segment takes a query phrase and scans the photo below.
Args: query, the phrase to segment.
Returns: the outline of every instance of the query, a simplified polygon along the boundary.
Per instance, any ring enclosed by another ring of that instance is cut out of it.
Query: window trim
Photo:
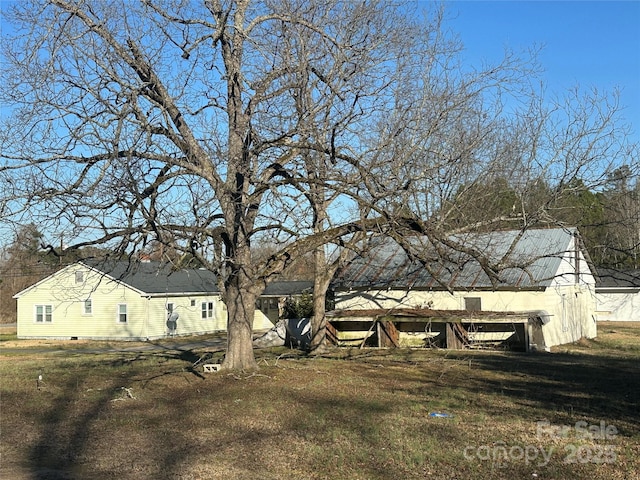
[[[81,310],[82,308],[82,315],[85,316],[92,316],[93,314],[93,303],[91,298],[86,298],[82,303]],[[87,310],[87,306],[89,307]]]
[[[211,301],[206,300],[208,301],[202,301],[201,304],[201,319],[205,320],[214,318],[214,314],[215,308],[214,303],[215,302]]]
[[[53,305],[49,304],[35,304],[34,307],[34,315],[33,319],[34,323],[39,324],[53,324]],[[38,309],[42,309],[40,314],[38,313]],[[38,318],[40,315],[41,319],[39,321]]]
[[[128,311],[127,304],[125,303],[119,303],[117,304],[116,317],[116,322],[119,324],[127,324],[128,322]],[[124,307],[124,312],[121,311],[121,307]],[[122,320],[122,315],[124,315],[124,320]]]

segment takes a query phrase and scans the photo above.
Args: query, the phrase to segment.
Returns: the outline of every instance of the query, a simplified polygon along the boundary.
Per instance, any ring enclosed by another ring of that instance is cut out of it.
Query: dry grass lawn
[[[97,346],[91,342],[69,348],[66,342],[26,349],[20,342],[0,342],[1,409],[0,479],[387,479],[640,479],[640,427],[637,420],[640,394],[640,324],[600,324],[598,339],[558,348],[551,355],[482,351],[406,350],[337,350],[320,358],[280,349],[256,351],[261,370],[247,374],[202,373],[202,355],[217,360],[223,353],[204,349],[185,349],[135,353],[86,353]],[[433,412],[448,413],[449,417],[430,417]]]

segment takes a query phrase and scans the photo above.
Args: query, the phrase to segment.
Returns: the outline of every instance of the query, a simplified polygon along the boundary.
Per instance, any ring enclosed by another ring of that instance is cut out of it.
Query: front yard
[[[318,358],[279,348],[256,352],[261,367],[258,372],[242,374],[203,373],[202,362],[215,362],[223,353],[210,348],[96,353],[92,342],[69,349],[60,344],[22,349],[20,341],[0,342],[1,410],[0,477],[16,479],[217,479],[413,479],[637,479],[640,472],[640,429],[638,415],[640,392],[640,324],[600,324],[598,339],[557,348],[550,354],[430,350],[337,350]]]

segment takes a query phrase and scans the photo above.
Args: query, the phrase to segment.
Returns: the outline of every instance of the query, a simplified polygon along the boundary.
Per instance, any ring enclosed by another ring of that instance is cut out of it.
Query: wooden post
[[[338,338],[338,333],[336,328],[332,325],[330,321],[326,321],[326,338],[328,342],[336,346],[338,346],[339,341]]]
[[[394,323],[390,321],[381,320],[378,324],[378,341],[380,347],[394,347],[396,348],[400,346],[400,334]]]
[[[378,331],[379,347],[384,348],[393,347],[397,348],[399,345],[399,333],[397,329],[392,321],[378,321]]]
[[[448,322],[446,324],[446,348],[449,349],[455,349],[456,338],[452,323]]]
[[[457,333],[456,328],[456,323],[452,322],[446,322],[446,345],[447,349],[462,349],[463,345]]]
[[[365,335],[359,348],[361,349],[364,348],[365,345],[369,335],[378,322],[378,319],[376,318],[375,317],[369,329]]]

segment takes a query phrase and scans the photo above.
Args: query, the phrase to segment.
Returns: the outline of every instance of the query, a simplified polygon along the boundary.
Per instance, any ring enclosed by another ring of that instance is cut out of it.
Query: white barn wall
[[[592,338],[597,335],[596,313],[595,279],[584,252],[577,243],[577,230],[532,231],[532,235],[539,235],[539,241],[535,244],[529,244],[529,248],[543,246],[531,260],[530,272],[523,271],[521,279],[508,287],[490,291],[488,282],[479,282],[486,288],[477,290],[465,289],[465,285],[460,285],[451,293],[444,291],[415,290],[403,288],[342,291],[336,291],[336,309],[354,310],[363,309],[385,309],[413,307],[430,308],[440,310],[465,310],[465,297],[481,298],[481,309],[487,311],[546,312],[550,321],[542,327],[544,348],[575,341],[583,337]],[[534,289],[519,289],[520,285],[531,284],[527,275],[534,279]],[[388,283],[398,285],[403,282],[398,278],[387,278]],[[518,252],[526,258],[528,251]],[[528,242],[536,241],[533,236]]]
[[[626,293],[622,292],[596,292],[597,310],[596,314],[598,321],[629,321],[640,322],[640,291]]]
[[[551,282],[551,287],[577,285],[575,284],[586,285],[595,288],[596,280],[584,255],[580,250],[576,251],[575,237],[572,237],[566,252],[563,253],[559,266]]]
[[[597,336],[596,299],[595,288],[596,280],[582,251],[575,244],[576,237],[572,237],[567,251],[563,255],[557,271],[550,285],[546,290],[550,305],[547,310],[554,315],[551,322],[543,327],[546,346],[553,346],[573,342],[583,338],[593,338]],[[560,321],[554,323],[554,318]]]
[[[582,337],[592,338],[596,336],[596,323],[593,317],[595,303],[593,291],[587,286],[570,285],[562,287],[558,286],[542,291],[455,291],[451,293],[445,291],[397,290],[373,290],[369,292],[356,291],[350,292],[336,292],[336,310],[384,309],[420,307],[441,310],[465,310],[465,297],[481,298],[482,311],[510,311],[514,312],[533,311],[546,311],[550,316],[550,322],[542,327],[545,347],[551,347],[557,345],[576,341]]]

